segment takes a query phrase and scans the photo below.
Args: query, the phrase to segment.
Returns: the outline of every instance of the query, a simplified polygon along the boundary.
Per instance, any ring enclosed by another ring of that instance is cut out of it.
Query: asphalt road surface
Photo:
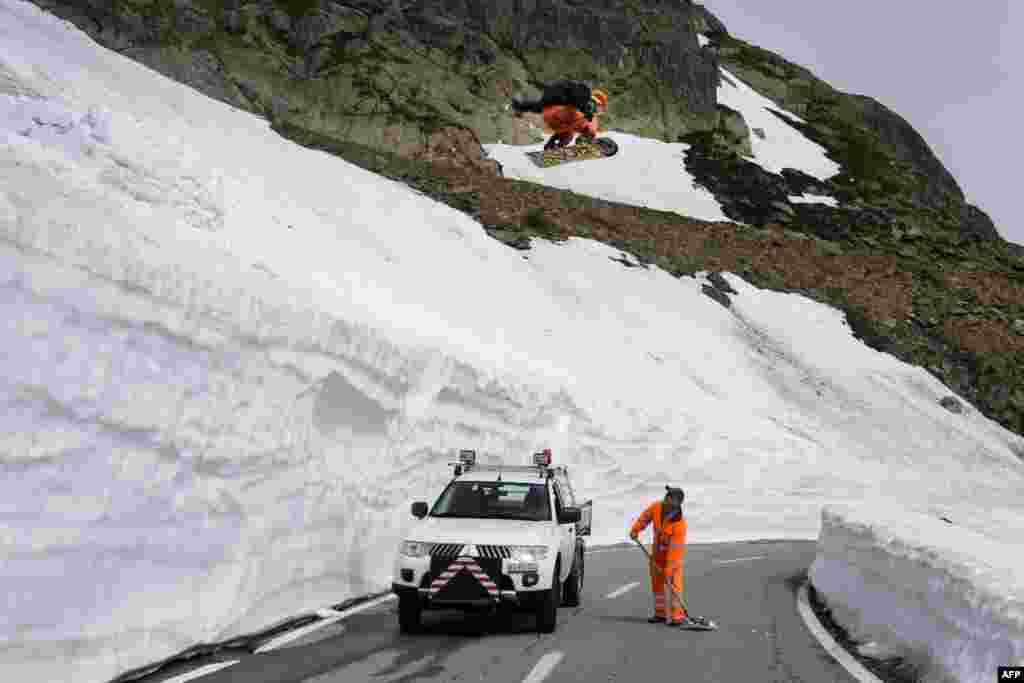
[[[548,683],[637,681],[682,682],[849,682],[855,680],[824,651],[802,622],[796,607],[796,591],[814,557],[815,542],[765,541],[689,546],[686,567],[686,596],[692,613],[716,620],[720,630],[709,632],[684,631],[646,622],[653,608],[645,562],[639,549],[630,545],[590,550],[587,555],[583,599],[580,607],[559,609],[557,630],[552,634],[538,635],[532,613],[499,617],[448,612],[425,612],[423,634],[399,635],[395,601],[386,602],[320,629],[277,649],[257,654],[223,655],[219,659],[237,659],[235,664],[193,680],[205,683],[263,683],[276,682],[342,683],[471,682]],[[147,681],[169,680],[187,670],[181,668],[151,677]]]

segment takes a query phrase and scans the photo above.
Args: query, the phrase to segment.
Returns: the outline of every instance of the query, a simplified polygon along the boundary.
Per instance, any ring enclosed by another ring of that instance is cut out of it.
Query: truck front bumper
[[[423,609],[434,610],[488,610],[498,608],[532,608],[545,592],[540,590],[525,591],[507,590],[500,590],[496,597],[473,599],[446,599],[443,593],[432,596],[429,588],[414,587],[393,582],[391,591],[403,600],[417,600]]]

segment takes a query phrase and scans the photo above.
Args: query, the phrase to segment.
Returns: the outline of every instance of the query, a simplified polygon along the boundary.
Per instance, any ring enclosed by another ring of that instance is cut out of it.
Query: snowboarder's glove
[[[631,540],[636,541],[638,540],[638,534],[635,532],[630,532],[629,536]]]

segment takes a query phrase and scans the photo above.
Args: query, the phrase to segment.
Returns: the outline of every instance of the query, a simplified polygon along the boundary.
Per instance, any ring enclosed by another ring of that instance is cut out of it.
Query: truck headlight
[[[402,542],[401,550],[401,554],[408,557],[415,558],[423,557],[429,554],[432,544],[413,540],[406,540]]]
[[[544,560],[548,554],[548,548],[545,546],[513,546],[510,548],[511,554],[510,559],[515,562],[538,562]]]

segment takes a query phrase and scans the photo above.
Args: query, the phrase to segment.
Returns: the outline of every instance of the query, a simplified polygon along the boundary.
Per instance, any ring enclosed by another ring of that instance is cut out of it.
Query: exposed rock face
[[[860,106],[863,124],[878,135],[882,142],[892,148],[900,159],[908,162],[923,172],[924,185],[920,194],[925,204],[938,208],[943,207],[944,197],[949,194],[962,202],[963,193],[953,177],[941,163],[923,138],[906,120],[873,98],[861,96],[853,96]]]
[[[961,231],[966,235],[972,238],[980,240],[1000,240],[1001,238],[992,220],[986,213],[976,206],[969,204],[965,204],[962,213]]]
[[[706,10],[689,2],[662,0],[576,2],[572,0],[412,0],[289,0],[35,0],[36,4],[72,22],[102,44],[217,99],[276,119],[285,118],[332,136],[386,150],[397,126],[403,151],[437,147],[429,141],[440,129],[464,129],[484,142],[523,138],[519,126],[503,109],[512,94],[535,94],[545,82],[566,76],[602,84],[612,92],[615,128],[672,140],[692,130],[710,128],[716,121],[717,55],[697,44],[697,30],[724,29]]]
[[[716,130],[725,146],[731,151],[741,156],[752,156],[751,137],[751,131],[743,117],[740,113],[724,105],[718,104],[719,120]]]

